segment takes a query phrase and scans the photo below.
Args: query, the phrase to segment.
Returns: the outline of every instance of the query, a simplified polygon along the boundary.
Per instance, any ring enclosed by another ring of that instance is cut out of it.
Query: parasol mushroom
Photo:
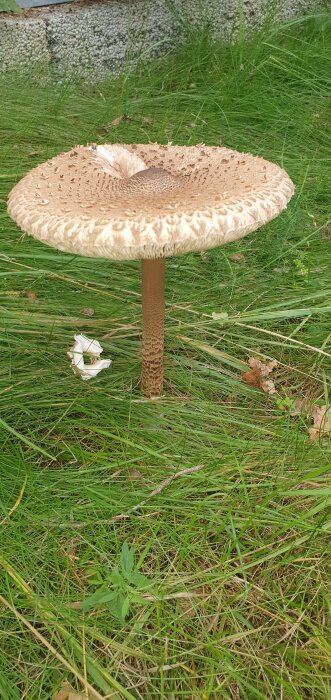
[[[146,396],[160,396],[163,390],[164,284],[165,257],[209,249],[240,238],[255,230],[278,215],[286,207],[295,187],[286,172],[276,165],[256,156],[241,153],[224,148],[201,145],[191,147],[151,144],[80,146],[59,155],[33,169],[14,187],[9,196],[8,212],[22,229],[41,241],[63,251],[86,256],[119,260],[142,259],[142,356],[141,389]]]

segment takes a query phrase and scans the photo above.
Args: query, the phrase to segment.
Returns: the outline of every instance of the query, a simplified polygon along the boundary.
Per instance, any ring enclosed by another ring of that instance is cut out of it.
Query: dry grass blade
[[[27,481],[27,476],[26,476],[21,487],[17,498],[14,504],[3,519],[0,522],[0,526],[4,525],[5,523],[10,517],[17,509],[21,502],[23,497]]]
[[[288,342],[295,345],[299,346],[309,351],[313,351],[313,352],[328,358],[331,358],[331,354],[321,349],[310,344],[305,343],[289,336],[266,329],[248,324],[244,324],[239,322],[235,322],[235,325],[245,328],[250,329],[259,333],[263,333]]]
[[[208,354],[221,361],[223,361],[234,367],[238,369],[246,369],[247,366],[246,363],[237,358],[232,356],[227,353],[220,350],[216,347],[213,347],[205,343],[199,341],[193,340],[185,336],[179,336],[179,339],[188,344]]]
[[[0,594],[0,602],[15,615],[18,620],[29,629],[29,630],[50,652],[71,674],[77,678],[82,685],[86,685],[86,682],[84,676],[66,660],[44,636],[20,613]],[[93,698],[97,700],[104,700],[105,696],[98,693],[88,682],[87,687]]]

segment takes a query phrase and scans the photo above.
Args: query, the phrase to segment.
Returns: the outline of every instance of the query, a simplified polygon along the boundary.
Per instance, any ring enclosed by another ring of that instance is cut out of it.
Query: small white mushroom
[[[90,339],[83,335],[75,335],[74,337],[75,343],[74,344],[67,353],[70,359],[73,371],[84,380],[87,380],[96,376],[101,370],[109,367],[111,363],[111,359],[100,359],[100,356],[103,351],[102,347],[98,341]],[[84,353],[90,357],[91,363],[86,365],[84,359]]]

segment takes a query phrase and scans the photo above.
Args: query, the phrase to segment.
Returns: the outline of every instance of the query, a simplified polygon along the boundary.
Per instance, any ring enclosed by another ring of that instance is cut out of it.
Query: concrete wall
[[[18,67],[25,68],[31,65],[51,63],[59,74],[67,74],[78,77],[103,77],[122,68],[126,61],[132,61],[143,52],[146,57],[156,56],[172,48],[181,37],[183,20],[196,27],[207,21],[213,34],[229,41],[239,27],[241,0],[108,0],[93,2],[83,0],[70,4],[31,9],[19,15],[0,14],[0,71]],[[273,6],[273,0],[243,0],[242,8],[246,27],[250,29],[261,25]],[[274,13],[278,20],[287,19],[312,11],[318,7],[318,0],[276,0],[279,9]]]

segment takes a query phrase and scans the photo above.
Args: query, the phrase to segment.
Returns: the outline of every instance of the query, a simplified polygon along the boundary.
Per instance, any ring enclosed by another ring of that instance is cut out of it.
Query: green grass
[[[284,400],[306,397],[313,403],[326,404],[330,384],[331,312],[330,137],[330,19],[319,15],[260,35],[251,42],[226,48],[210,43],[205,33],[192,37],[176,54],[101,85],[73,87],[17,78],[1,78],[0,154],[1,242],[0,266],[1,342],[0,389],[1,477],[0,696],[5,700],[47,700],[66,678],[81,692],[88,682],[103,698],[218,700],[327,700],[330,696],[329,575],[330,551],[330,440],[328,435],[311,444],[308,437],[309,420],[280,409]],[[6,196],[13,185],[30,167],[78,143],[109,140],[220,144],[265,156],[286,168],[296,185],[296,194],[285,213],[263,229],[239,242],[204,254],[169,259],[167,269],[165,396],[158,401],[145,400],[139,394],[140,262],[117,263],[67,256],[22,235],[6,213]],[[84,610],[79,606],[119,564],[123,542],[135,548],[137,569],[152,581],[145,595],[130,586],[130,614],[121,625],[104,605]],[[77,331],[100,339],[113,365],[86,384],[73,376],[66,353]],[[239,377],[250,356],[278,359],[275,398],[246,385]],[[140,509],[124,518],[112,519],[132,509],[172,473],[198,465],[203,468],[174,480]],[[111,120],[124,113],[131,118],[112,129]],[[82,316],[85,306],[95,309],[92,318]],[[245,257],[239,262],[230,257],[239,252]],[[216,321],[212,313],[228,315]]]

